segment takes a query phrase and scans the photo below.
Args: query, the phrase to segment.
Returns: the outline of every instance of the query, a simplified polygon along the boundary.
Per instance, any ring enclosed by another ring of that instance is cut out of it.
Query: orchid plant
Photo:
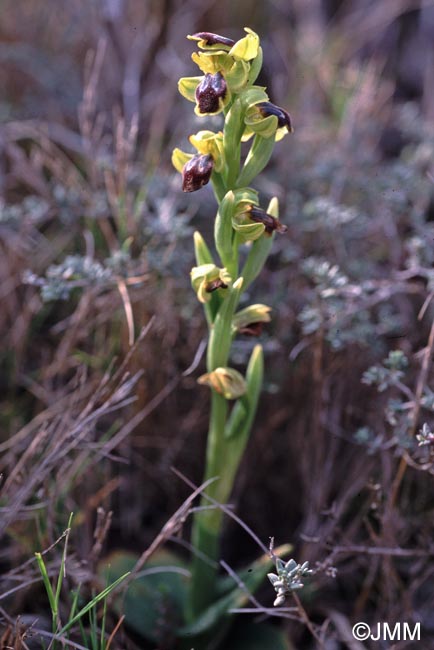
[[[223,516],[222,505],[229,499],[255,417],[263,379],[263,351],[260,345],[254,346],[245,374],[230,365],[231,344],[237,335],[259,336],[264,325],[270,321],[270,306],[255,303],[240,309],[240,299],[261,272],[271,248],[275,234],[287,231],[278,217],[278,201],[273,197],[265,211],[261,206],[258,193],[250,185],[267,164],[276,142],[293,130],[287,111],[271,103],[265,89],[255,83],[262,66],[262,52],[258,35],[246,27],[246,35],[238,41],[203,31],[188,37],[197,43],[199,50],[191,56],[203,75],[179,79],[179,92],[195,105],[195,114],[201,118],[221,114],[225,122],[221,131],[202,130],[189,137],[194,153],[174,149],[172,162],[182,176],[183,192],[194,192],[210,182],[218,205],[214,226],[214,245],[209,247],[199,232],[194,233],[196,265],[191,271],[191,284],[204,310],[209,332],[205,373],[197,381],[210,390],[211,405],[204,480],[207,488],[194,515],[192,535],[193,560],[187,567],[177,556],[165,550],[155,552],[142,575],[132,582],[118,606],[129,626],[146,639],[162,648],[206,650],[223,647],[227,650],[250,650],[254,647],[288,650],[288,641],[283,633],[267,623],[255,624],[244,619],[232,628],[233,618],[230,614],[242,607],[267,575],[276,593],[275,606],[280,606],[291,592],[302,587],[302,578],[310,574],[307,562],[300,566],[292,559],[285,563],[278,556],[290,552],[290,544],[270,552],[260,543],[266,553],[238,576],[218,576],[220,552],[219,545]],[[102,567],[110,580],[138,566],[137,559],[124,553],[111,556]],[[274,564],[276,573],[268,573]]]
[[[263,57],[258,34],[245,27],[246,36],[237,41],[212,33],[202,32],[187,37],[197,43],[199,50],[191,55],[201,72],[201,76],[181,78],[178,85],[181,95],[195,104],[194,113],[201,118],[221,114],[225,122],[221,131],[202,130],[188,137],[195,153],[175,149],[172,158],[173,165],[182,175],[182,188],[185,193],[196,191],[211,182],[218,206],[214,227],[214,255],[198,231],[194,235],[196,265],[191,272],[191,281],[199,302],[203,304],[209,331],[207,354],[207,372],[198,379],[200,384],[208,386],[211,392],[211,408],[206,461],[205,480],[218,477],[207,489],[206,494],[219,503],[225,503],[230,496],[237,470],[248,440],[257,408],[263,375],[263,352],[260,344],[254,347],[245,375],[229,365],[232,340],[239,334],[258,336],[264,324],[270,321],[270,308],[263,304],[254,304],[238,310],[241,297],[260,273],[270,251],[275,233],[284,233],[287,229],[278,219],[278,200],[273,197],[266,210],[261,208],[258,193],[250,185],[269,162],[275,143],[293,131],[290,117],[286,110],[271,103],[264,87],[254,84],[261,70]],[[192,542],[197,552],[193,563],[190,606],[190,614],[193,619],[210,604],[215,596],[216,580],[215,562],[219,557],[219,540],[222,522],[222,510],[204,508],[195,514]],[[250,145],[247,155],[242,155],[244,141]],[[202,506],[209,505],[209,501],[203,496]]]

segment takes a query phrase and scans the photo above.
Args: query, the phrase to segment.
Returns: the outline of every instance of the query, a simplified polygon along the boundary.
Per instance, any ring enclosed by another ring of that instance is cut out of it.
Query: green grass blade
[[[44,586],[47,594],[52,614],[57,613],[56,606],[56,602],[55,595],[52,588],[46,567],[44,560],[41,553],[35,553],[35,555],[38,565],[43,581]]]
[[[102,591],[84,606],[59,632],[59,636],[63,635],[66,632],[80,619],[88,612],[99,602],[104,598],[106,598],[131,572],[127,572]]]

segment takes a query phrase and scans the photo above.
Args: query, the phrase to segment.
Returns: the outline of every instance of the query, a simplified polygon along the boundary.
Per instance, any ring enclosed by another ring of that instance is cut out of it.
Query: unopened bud
[[[280,233],[284,233],[287,231],[287,227],[281,223],[278,219],[267,213],[262,209],[256,206],[248,206],[248,216],[252,221],[264,224],[266,233],[271,234],[275,231]]]
[[[221,269],[210,263],[211,264],[204,264],[193,268],[191,272],[191,277],[192,285],[197,294],[199,301],[203,303],[209,302],[212,299],[210,294],[218,289],[225,289],[229,287],[232,281],[232,279],[225,268]]]
[[[197,87],[195,94],[198,107],[200,114],[211,114],[218,113],[222,108],[221,104],[225,99],[227,92],[227,85],[223,75],[219,72],[213,74],[207,73]]]
[[[255,337],[259,337],[263,332],[264,322],[254,322],[238,329],[239,334],[247,336]]]
[[[209,182],[213,169],[214,163],[211,155],[207,155],[197,154],[190,159],[183,167],[182,172],[182,188],[184,192],[192,192],[198,190]]]
[[[268,117],[272,115],[276,116],[278,121],[278,128],[287,127],[288,132],[292,133],[293,129],[290,115],[285,109],[281,108],[270,102],[261,102],[255,105],[256,107],[264,118]]]
[[[198,41],[198,46],[204,48],[209,47],[215,45],[220,45],[228,47],[232,47],[235,43],[235,41],[229,38],[221,36],[220,35],[208,32],[199,32],[187,37],[191,40],[195,40]]]
[[[242,310],[235,315],[233,319],[233,324],[234,328],[238,333],[250,336],[259,336],[262,332],[264,323],[271,322],[270,314],[271,308],[265,305],[259,304],[254,304]]]
[[[218,393],[222,395],[225,399],[232,400],[237,399],[246,393],[247,388],[244,377],[235,369],[226,367],[218,367],[213,371],[198,378],[198,383],[207,385],[214,389]]]

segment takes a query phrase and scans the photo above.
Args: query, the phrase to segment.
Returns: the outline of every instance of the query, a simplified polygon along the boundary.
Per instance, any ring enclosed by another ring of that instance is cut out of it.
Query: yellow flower
[[[252,30],[248,28],[243,28],[247,35],[236,42],[230,50],[228,54],[237,60],[251,61],[256,58],[259,52],[260,43],[259,36]]]
[[[198,299],[201,303],[205,303],[211,301],[211,294],[218,289],[227,289],[232,283],[232,279],[225,267],[221,269],[213,264],[204,264],[200,266],[194,267],[191,271],[191,280],[193,288],[197,295]]]
[[[195,147],[200,154],[211,155],[214,162],[214,167],[217,172],[219,172],[223,169],[224,163],[224,159],[223,155],[224,151],[223,144],[223,134],[221,131],[217,133],[207,130],[203,130],[190,136],[189,139],[190,143]]]
[[[276,141],[280,140],[288,133],[292,133],[293,129],[291,119],[289,113],[284,109],[268,101],[261,101],[250,104],[246,112],[245,119],[246,129],[243,136],[243,140],[248,139],[252,134],[257,134],[265,138],[274,136]]]
[[[227,367],[218,367],[213,371],[199,377],[198,382],[200,384],[207,385],[220,394],[226,399],[233,400],[237,399],[246,393],[247,387],[244,377],[235,369]]]

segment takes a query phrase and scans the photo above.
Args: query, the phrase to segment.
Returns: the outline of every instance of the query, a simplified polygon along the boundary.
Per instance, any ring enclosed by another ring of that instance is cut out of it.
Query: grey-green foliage
[[[365,224],[366,218],[355,206],[347,206],[335,203],[333,200],[326,196],[321,196],[310,200],[305,203],[302,212],[304,219],[304,227],[308,230],[310,225],[315,230],[318,226],[318,220],[326,227],[332,229],[345,224],[349,224],[357,220],[360,224],[361,219]]]
[[[69,255],[59,264],[53,264],[47,270],[45,276],[39,277],[29,272],[25,273],[23,279],[25,283],[40,287],[42,299],[46,302],[56,300],[67,300],[74,289],[90,286],[96,286],[103,288],[112,285],[115,280],[115,273],[121,270],[125,262],[125,253],[124,256],[118,255],[107,259],[103,264],[85,256],[77,255]]]
[[[47,216],[49,209],[49,205],[45,199],[34,195],[30,195],[18,203],[8,204],[0,198],[0,225],[6,225],[18,230],[25,220],[37,224],[43,220]]]
[[[303,579],[313,573],[309,566],[309,562],[305,561],[302,565],[297,563],[293,558],[286,562],[276,557],[276,570],[277,574],[271,573],[267,574],[270,581],[276,592],[277,596],[274,602],[274,606],[279,606],[283,604],[287,596],[293,591],[300,589],[304,586]]]
[[[416,406],[418,399],[413,390],[408,357],[400,350],[395,350],[390,352],[387,358],[380,364],[372,366],[363,374],[362,383],[376,387],[379,393],[386,393],[390,395],[384,405],[384,421],[391,433],[390,437],[385,437],[385,431],[377,433],[368,427],[363,427],[356,431],[354,438],[356,442],[366,446],[371,454],[384,447],[396,447],[411,450],[414,455],[417,449],[414,434]],[[416,436],[416,440],[421,447],[433,445],[434,437],[429,424],[425,422]],[[429,387],[425,387],[420,403],[422,410],[434,412],[434,393]]]
[[[365,426],[359,428],[354,435],[354,440],[357,444],[365,446],[367,449],[367,453],[371,455],[376,453],[384,444],[384,436],[381,434],[376,434],[369,426]]]
[[[421,405],[427,410],[434,412],[434,393],[429,387],[425,387],[424,393],[421,399]]]
[[[412,300],[409,294],[433,290],[434,284],[434,225],[429,217],[434,193],[434,185],[428,173],[434,157],[434,131],[432,123],[424,121],[413,104],[396,110],[398,127],[402,133],[402,141],[408,143],[395,158],[380,159],[381,153],[372,146],[372,134],[382,135],[385,126],[374,119],[356,124],[352,137],[359,144],[349,157],[343,156],[340,146],[332,146],[325,140],[297,147],[297,140],[291,155],[291,182],[286,199],[285,222],[290,224],[291,246],[280,251],[280,262],[291,268],[293,275],[300,277],[300,269],[310,279],[311,292],[300,291],[298,312],[304,336],[309,336],[320,330],[333,349],[341,350],[352,344],[363,345],[380,355],[389,348],[388,336],[406,336],[409,331],[415,332],[414,324],[410,321],[412,309],[403,310],[403,302]],[[347,278],[347,283],[340,287],[335,287],[333,273]]]
[[[369,282],[350,281],[347,275],[341,271],[338,265],[332,264],[327,260],[315,257],[310,257],[302,263],[302,270],[313,286],[310,298],[300,312],[298,318],[302,326],[303,335],[310,335],[321,329],[332,348],[338,350],[351,343],[368,344],[375,338],[377,329],[375,320],[367,302],[372,290]],[[390,332],[394,331],[397,325],[396,319],[388,318],[387,308],[382,323],[382,327]]]
[[[176,282],[189,299],[190,293],[179,270],[184,267],[189,268],[192,256],[184,241],[191,237],[192,229],[190,225],[191,215],[182,213],[180,206],[174,205],[171,195],[167,195],[167,186],[156,179],[145,195],[142,176],[139,187],[139,179],[134,176],[128,180],[131,191],[143,195],[136,207],[137,231],[134,238],[134,249],[140,251],[139,255],[130,253],[132,238],[127,239],[104,260],[98,248],[98,234],[95,235],[97,247],[94,259],[80,254],[68,255],[61,261],[48,267],[44,273],[35,273],[29,268],[23,275],[23,282],[38,287],[43,301],[68,300],[72,291],[80,292],[94,286],[102,290],[114,286],[117,277],[143,276],[144,269],[159,276],[173,275],[176,268]],[[89,196],[73,187],[67,187],[53,182],[50,186],[52,195],[51,203],[34,195],[25,198],[21,203],[12,205],[0,204],[0,223],[18,230],[30,222],[37,227],[49,220],[69,225],[85,219],[91,224],[112,214],[105,189],[98,189]]]
[[[383,364],[371,366],[363,375],[362,382],[368,385],[376,385],[379,391],[382,392],[401,381],[404,376],[404,372],[408,366],[408,360],[404,353],[398,349],[390,352],[387,358],[383,360]]]

